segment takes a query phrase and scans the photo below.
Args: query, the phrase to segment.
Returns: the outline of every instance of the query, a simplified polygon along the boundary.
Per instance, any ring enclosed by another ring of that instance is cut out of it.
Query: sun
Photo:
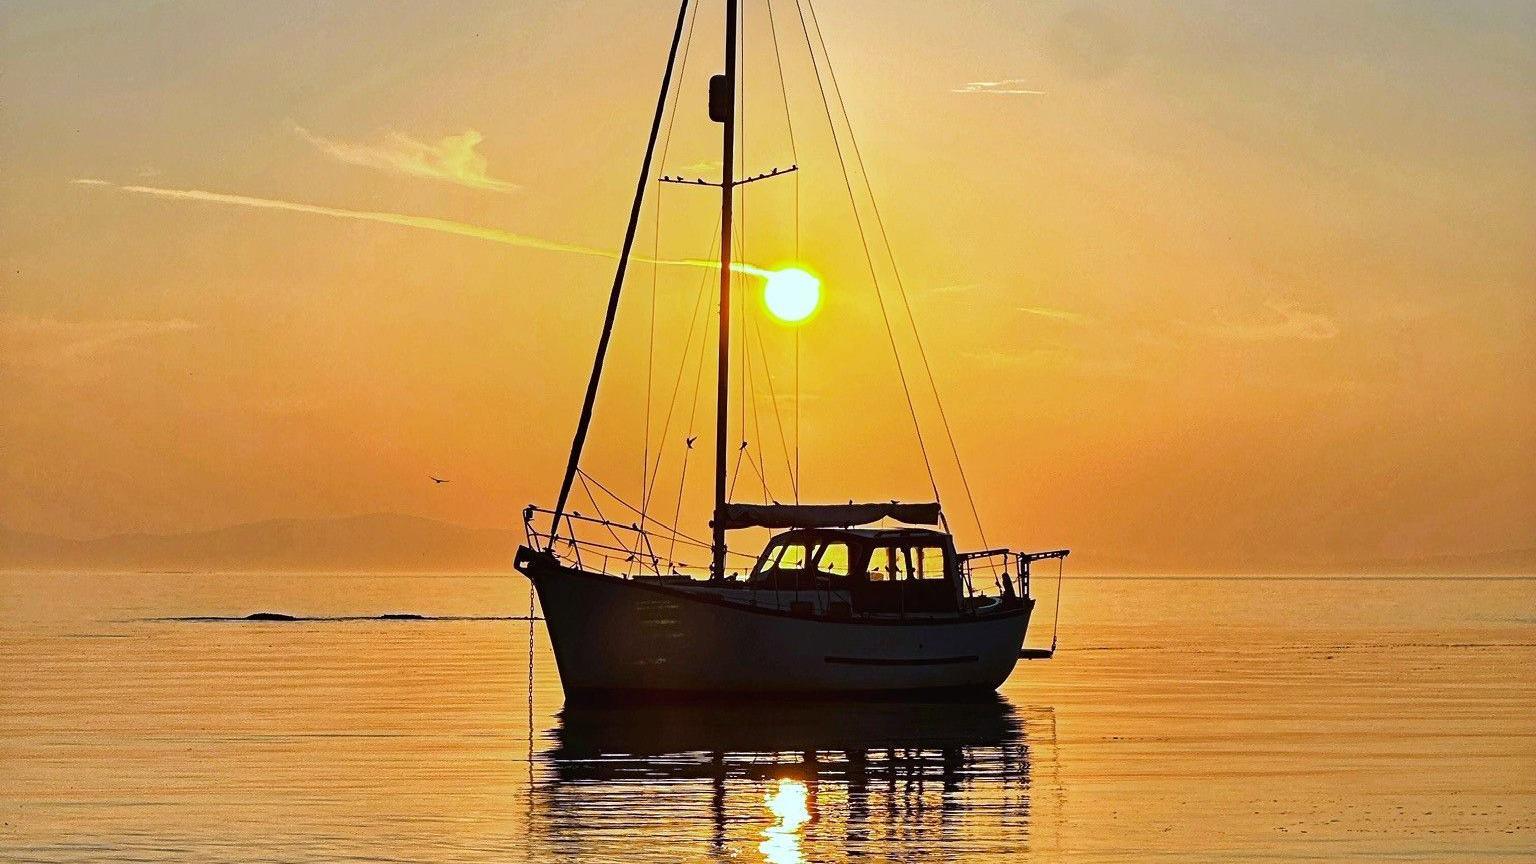
[[[816,312],[821,302],[821,282],[817,277],[799,268],[786,268],[768,273],[765,280],[763,300],[770,313],[782,322],[794,324],[803,322]]]

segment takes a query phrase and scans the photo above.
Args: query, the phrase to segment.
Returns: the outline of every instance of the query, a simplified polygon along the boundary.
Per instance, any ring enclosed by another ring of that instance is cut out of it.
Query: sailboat
[[[573,482],[588,479],[580,466],[631,255],[691,1],[682,0],[625,236],[588,385],[556,504],[550,509],[530,505],[524,512],[527,540],[516,552],[515,565],[537,591],[567,702],[585,702],[783,695],[918,698],[990,694],[1015,670],[1036,603],[1029,584],[1032,563],[1064,559],[1069,551],[1020,552],[1005,548],[959,550],[938,501],[760,504],[731,501],[727,489],[733,254],[733,205],[738,186],[785,172],[779,169],[748,177],[737,177],[739,0],[725,0],[724,71],[710,78],[708,117],[720,126],[722,174],[719,182],[689,181],[720,188],[718,334],[711,532],[707,578],[696,578],[662,566],[652,536],[690,538],[671,525],[657,530],[646,513],[631,524],[571,510]],[[775,532],[748,568],[727,572],[727,532],[756,528]],[[609,567],[613,559],[650,564],[651,572]],[[596,525],[608,534],[602,539],[583,538],[580,527]]]

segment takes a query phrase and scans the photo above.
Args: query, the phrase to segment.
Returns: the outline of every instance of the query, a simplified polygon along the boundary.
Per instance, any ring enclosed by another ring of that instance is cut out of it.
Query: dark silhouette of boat
[[[698,541],[631,505],[639,519],[628,522],[571,512],[570,495],[578,478],[589,496],[595,480],[580,467],[666,107],[691,2],[682,0],[627,228],[585,397],[556,505],[525,510],[528,539],[514,561],[538,592],[568,702],[776,695],[950,697],[992,692],[1009,676],[1018,660],[1035,605],[1030,589],[1030,564],[1066,558],[1067,550],[1027,553],[1001,548],[958,550],[939,502],[751,503],[729,501],[727,482],[730,452],[728,441],[732,309],[734,196],[746,184],[794,172],[796,165],[740,178],[735,169],[741,90],[737,78],[738,0],[725,0],[724,72],[710,79],[708,114],[721,128],[722,179],[686,182],[720,189],[719,286],[713,512],[710,541]],[[751,565],[732,573],[727,566],[727,532],[752,528],[778,531]],[[709,551],[708,579],[690,578],[656,548],[660,542],[697,544]],[[547,530],[534,524],[548,516]]]

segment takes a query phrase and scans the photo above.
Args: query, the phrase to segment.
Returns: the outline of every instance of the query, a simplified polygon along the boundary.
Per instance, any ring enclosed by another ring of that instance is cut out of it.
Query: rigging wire
[[[738,326],[736,330],[740,335],[740,359],[739,365],[740,385],[740,431],[741,447],[746,448],[748,441],[755,441],[761,447],[763,439],[761,432],[760,411],[757,401],[756,380],[753,369],[749,323],[756,327],[757,318],[754,312],[755,305],[743,295],[743,302],[738,305]],[[744,228],[739,234],[738,250],[740,254],[739,260],[746,260],[746,232]],[[765,501],[769,500],[769,493],[763,471],[757,471]],[[752,435],[749,439],[749,415]]]
[[[630,210],[627,226],[606,308],[599,340],[556,504],[552,512],[549,545],[546,551],[553,552],[561,515],[565,508],[591,424],[605,359],[608,351],[639,220],[643,210],[644,194],[652,168],[657,137],[663,120],[678,48],[689,9],[689,0],[682,0],[668,53],[654,115],[650,126],[647,145]]]
[[[765,504],[774,503],[768,491],[764,468],[766,466],[760,466],[758,460],[751,452],[744,450],[747,465],[751,468],[758,477],[762,485]]]
[[[656,483],[659,479],[659,468],[665,448],[665,443],[687,365],[687,358],[700,311],[704,306],[703,301],[706,296],[710,272],[706,271],[700,275],[700,283],[697,291],[694,309],[690,316],[690,322],[679,363],[678,372],[660,436],[660,441],[651,473],[651,485],[642,493],[642,509],[647,510]],[[700,361],[701,365],[708,341],[708,334],[711,323],[706,319],[705,329],[700,342]],[[709,253],[713,255],[717,245],[712,245]],[[689,435],[693,432],[692,422],[690,418]],[[718,236],[718,218],[715,232]]]
[[[645,490],[641,508],[636,508],[584,470],[577,468],[584,484],[589,481],[620,504],[640,517],[642,525],[649,523],[665,528],[670,537],[669,563],[676,564],[675,549],[679,537],[705,549],[710,545],[677,530],[676,524],[679,517],[682,493],[686,477],[690,448],[685,448],[674,517],[671,525],[650,515],[647,511],[661,473],[659,469],[677,403],[701,311],[705,309],[704,301],[708,277],[707,273],[701,276],[693,310],[689,317],[690,324],[685,340],[676,378],[661,432],[662,445],[658,447],[655,460],[650,473],[650,486]],[[687,435],[692,438],[702,374],[712,322],[706,313],[704,327],[699,342],[698,361]],[[619,544],[628,553],[635,552],[620,540]],[[588,489],[588,498],[593,497]]]
[[[800,463],[800,331],[797,327],[793,332],[793,384],[794,396],[793,409],[794,459],[790,469],[792,490],[795,503],[799,504],[801,482]],[[773,8],[773,0],[765,0],[773,55],[779,84],[791,155],[791,164],[798,166],[799,160],[789,100],[789,92],[785,79]],[[799,262],[801,255],[801,221],[800,172],[796,171],[791,179],[793,186],[793,221],[794,261]],[[775,416],[778,417],[778,404],[775,400]]]
[[[750,333],[744,325],[742,329],[744,365],[743,373],[746,377],[751,401],[754,439],[761,448],[764,440],[761,429],[760,414],[756,384],[756,377],[753,373],[753,365],[750,347]],[[768,503],[772,500],[764,474],[766,467],[765,462],[757,472],[761,481],[764,503]],[[757,319],[753,315],[750,322],[756,327]]]
[[[746,342],[743,338],[738,340],[739,358],[733,370],[738,377],[738,442],[743,450],[747,445],[748,424],[747,420],[748,404],[747,394],[748,376],[746,370],[747,357]],[[735,321],[732,326],[733,332],[745,335],[746,316],[750,302],[740,289],[740,282],[733,272],[732,277],[732,297],[739,299],[732,309]],[[735,233],[733,241],[734,260],[745,260],[744,242],[742,238],[745,233],[744,229]],[[727,502],[733,497],[735,485],[739,475],[740,460],[739,457],[730,479],[726,498]]]
[[[697,367],[687,429],[688,442],[694,440],[695,436],[697,410],[700,393],[702,389],[702,380],[706,354],[704,347],[707,343],[714,316],[706,316],[706,320]],[[681,507],[686,480],[687,470],[692,447],[686,445],[674,508],[673,524],[676,525],[680,520]],[[672,550],[675,551],[675,536]],[[701,297],[704,289],[701,284]]]
[[[653,263],[651,269],[647,341],[642,452],[640,484],[642,507],[646,499],[645,491],[649,485],[650,437],[652,421],[652,394],[655,351],[655,326],[658,265]],[[652,260],[659,261],[659,240],[663,192],[662,184],[657,183]]]
[[[747,95],[746,4],[738,3],[737,31],[736,37],[738,48],[735,86],[737,95],[730,122],[735,126],[736,164],[745,168],[747,135],[746,111]],[[742,338],[740,348],[740,358],[736,366],[740,377],[739,390],[740,417],[739,422],[740,453],[745,454],[748,444],[748,391],[750,376],[747,366],[749,362],[746,340]],[[733,234],[733,260],[746,261],[746,239],[748,234],[747,209],[748,189],[746,185],[736,185],[732,190],[735,197],[734,212],[738,228]],[[750,302],[741,289],[741,280],[733,273],[731,277],[731,296],[738,299],[732,311],[736,314],[735,332],[745,335]],[[739,455],[726,500],[731,500],[740,469],[741,457]],[[735,182],[733,176],[724,181]]]
[[[625,509],[638,516],[642,515],[639,510],[610,488],[600,482],[596,477],[582,470],[580,474],[591,484]],[[670,536],[674,536],[704,548],[708,548],[709,543],[694,538],[657,518],[649,515],[644,515],[642,524],[651,523],[667,531]],[[599,513],[600,518],[580,516],[583,521],[601,524],[606,521],[610,525],[617,525],[638,531],[637,525],[624,526],[620,523],[608,520]]]
[[[1057,635],[1058,631],[1061,596],[1062,583],[1064,568],[1064,558],[1058,558],[1058,580],[1056,588],[1055,609],[1053,620],[1051,648],[1052,655],[1057,647]]]
[[[983,525],[958,449],[915,318],[878,205],[845,103],[841,96],[830,54],[827,50],[823,32],[816,18],[813,0],[804,0],[827,66],[828,78],[848,132],[850,146],[863,181],[877,228],[878,228],[913,335],[957,469],[958,474],[976,525],[983,547],[988,545]]]
[[[877,302],[893,356],[928,478],[936,501],[940,498],[938,487],[907,378],[881,290],[873,256],[860,214],[855,193],[834,120],[809,30],[801,0],[796,0],[796,7],[825,112],[863,249],[875,291]]]
[[[707,550],[711,546],[708,542],[673,528],[655,517],[647,516],[645,520],[668,530],[670,535],[688,545]],[[587,481],[610,498],[621,507],[639,516],[639,510],[595,477],[582,471]],[[615,521],[576,514],[583,521],[598,524],[618,525],[633,531],[635,526],[627,526]],[[733,552],[737,557],[755,559],[756,556],[745,553]]]
[[[655,324],[658,272],[661,266],[653,262],[651,269],[647,345],[647,354],[641,484],[642,509],[649,503],[649,471],[653,373],[655,357]],[[680,103],[681,87],[674,89],[660,153],[658,174],[665,174],[665,165]],[[679,83],[685,79],[699,4],[695,3],[690,10],[686,35],[683,42],[678,75]],[[663,185],[658,179],[654,213],[652,262],[660,261],[659,241],[662,219]]]
[[[754,378],[751,367],[751,357],[746,337],[748,332],[746,326],[749,310],[742,308],[740,326],[736,331],[742,335],[740,371],[741,381],[742,424],[741,437],[744,450],[749,441],[762,442],[754,430],[753,437],[748,437],[748,424],[749,410],[752,423],[756,426],[757,414],[755,398]],[[743,303],[743,307],[750,304]]]
[[[586,473],[578,469],[578,477],[589,500],[592,504],[600,522],[620,549],[627,553],[626,565],[626,575],[628,575],[632,565],[639,562],[639,554],[636,549],[631,549],[618,535],[614,530],[612,524],[606,517],[591,490]],[[574,528],[572,528],[573,540],[574,538]]]
[[[674,526],[680,519],[680,512],[684,486],[689,462],[689,457],[693,448],[687,448],[684,452],[680,475],[680,479],[674,512],[673,522]],[[674,533],[670,540],[668,555],[669,569],[676,570],[676,559],[675,554],[677,542],[677,533],[674,527]]]
[[[786,470],[790,480],[795,502],[799,501],[798,478],[790,459],[790,454],[775,388],[770,364],[767,356],[765,342],[759,318],[753,318],[753,329],[758,341],[759,354],[761,358],[770,401],[773,406],[773,415],[777,425],[781,447],[785,457]]]
[[[749,380],[747,365],[748,360],[745,340],[739,340],[737,361],[732,371],[738,376],[738,418],[737,438],[742,453],[748,447],[748,412],[750,407],[747,393]],[[732,274],[731,296],[735,301],[733,311],[736,320],[732,327],[732,334],[744,334],[747,314],[750,301],[741,289],[740,281]],[[746,232],[745,207],[746,188],[742,187],[740,191],[740,200],[736,209],[739,228],[735,233],[735,249],[734,260],[745,260],[744,237]],[[735,473],[732,477],[726,499],[727,503],[734,497],[735,482],[739,479],[740,458],[738,457]],[[744,164],[744,158],[738,156],[738,164]]]
[[[761,360],[783,449],[786,457],[786,474],[798,502],[798,476],[791,462],[778,401],[773,386],[771,368],[763,342],[759,316],[743,302],[741,314],[742,349],[742,439],[747,439],[747,409],[751,402],[753,436],[761,448],[764,440],[761,429],[761,407],[758,403],[748,324],[757,332]],[[798,164],[798,157],[775,24],[770,3],[764,1],[769,13],[767,21],[769,30],[776,77],[780,86],[781,100],[790,141],[792,164]],[[744,165],[746,156],[746,127],[744,110],[747,90],[745,57],[739,63],[742,127],[739,131],[740,155]],[[742,230],[738,233],[740,260],[747,260],[746,249],[749,233],[746,229],[747,189],[742,185],[740,206]],[[799,174],[795,171],[795,258],[799,257]],[[766,479],[767,463],[760,457],[754,464],[758,471],[765,501],[773,500]],[[741,26],[745,42],[745,17],[743,13]]]
[[[696,299],[694,314],[690,316],[690,322],[667,410],[654,456],[650,454],[651,435],[654,431],[651,412],[653,408],[655,344],[654,333],[656,297],[658,293],[656,275],[653,269],[651,304],[652,308],[651,327],[648,343],[648,357],[645,448],[648,462],[642,466],[642,484],[641,511],[643,517],[648,517],[656,489],[682,382],[697,325],[697,310],[702,303],[705,274],[701,276],[700,292]],[[795,457],[792,464],[774,385],[761,330],[755,316],[749,316],[749,311],[743,303],[737,319],[743,322],[742,331],[746,335],[745,321],[750,320],[758,332],[759,349],[781,439],[780,443],[786,454],[786,468],[798,502],[798,466],[799,432],[796,424]],[[798,163],[798,147],[794,134],[776,25],[770,13],[769,20],[776,76],[780,84],[786,127],[789,133],[792,159]],[[757,439],[762,440],[760,415],[756,403],[756,378],[748,370],[740,380],[742,408],[740,422],[742,440],[746,440],[749,425],[745,415],[750,401],[753,412],[752,424]],[[685,77],[697,20],[697,3],[688,21],[678,77]],[[681,97],[674,92],[661,149],[663,160],[670,151],[670,140],[676,128],[676,119]],[[685,488],[689,454],[685,451],[679,479],[678,498],[675,507],[674,523],[680,515],[680,499]],[[795,240],[797,257],[799,252],[800,233],[799,176],[794,178],[796,199],[795,216]],[[656,207],[657,230],[653,235],[653,258],[659,258],[659,224],[661,220],[662,205],[659,197]],[[733,246],[741,260],[745,260],[746,234],[744,230],[737,233]],[[744,103],[747,90],[745,64],[741,62],[738,80],[740,102]],[[750,345],[744,340],[741,350],[743,371],[752,367]],[[744,185],[738,193],[742,223],[745,229],[746,191]],[[759,466],[760,459],[751,464],[766,488],[766,465]],[[740,134],[737,152],[744,160],[746,144],[745,134]],[[796,400],[798,404],[798,347],[797,343],[795,376]],[[697,412],[697,383],[695,397],[691,410]],[[701,374],[704,356],[702,347],[699,357]],[[771,489],[764,488],[765,498],[771,498]],[[798,424],[799,404],[795,408],[795,423]],[[689,437],[693,437],[693,423],[690,418]],[[740,282],[740,274],[732,274],[732,278]],[[744,105],[738,112],[744,119]],[[708,341],[706,335],[701,345]],[[745,30],[744,20],[740,27]]]
[[[920,355],[970,507],[985,544],[985,534],[952,431],[939,396],[935,377],[918,330],[910,298],[905,290],[888,235],[836,76],[812,0],[805,0],[804,7],[796,0],[796,9],[837,156],[884,325],[927,474],[936,500],[939,496],[938,485],[909,380],[894,333],[891,312],[884,299],[874,255],[850,168],[856,166],[871,208],[874,222],[896,280],[897,291],[914,335]],[[794,412],[793,416],[794,446],[790,454],[762,329],[756,317],[741,303],[736,315],[743,334],[740,387],[742,405],[740,423],[740,445],[730,487],[732,494],[740,476],[742,460],[746,461],[761,482],[765,501],[773,500],[766,477],[767,463],[748,452],[748,423],[746,412],[751,402],[753,435],[760,445],[763,440],[752,355],[747,325],[749,321],[759,343],[757,348],[775,417],[794,499],[798,503],[801,491],[801,449],[800,332],[794,330]],[[652,267],[646,379],[644,457],[642,463],[640,514],[642,530],[647,520],[663,524],[648,515],[659,475],[669,433],[697,323],[697,312],[703,305],[705,287],[701,284],[689,325],[654,461],[650,460],[656,340],[655,333],[658,286],[657,271]],[[798,152],[771,0],[766,0],[776,73],[780,86],[792,158],[798,165]],[[690,440],[694,429],[709,330],[707,321],[699,353],[695,385],[688,426]],[[674,552],[680,532],[674,527],[679,517],[691,447],[684,449],[673,523],[669,528]],[[800,180],[796,171],[794,191],[794,240],[796,259],[800,256],[801,232]],[[732,244],[740,260],[745,260],[746,191],[744,187],[737,193],[743,229]],[[663,161],[668,153],[680,102],[679,94],[674,92],[661,153]],[[696,3],[689,20],[681,67],[685,71],[698,11]],[[659,237],[663,203],[659,194],[655,206],[656,227],[653,236],[653,259],[659,259]],[[849,139],[846,155],[831,103],[835,100]],[[747,88],[744,64],[737,82],[742,119]],[[624,544],[609,525],[608,530],[620,546],[637,559],[641,552]],[[745,130],[738,141],[738,154],[745,160]],[[589,487],[585,490],[595,509],[599,506]],[[738,287],[742,278],[735,272],[728,276]],[[579,472],[585,489],[590,478],[584,471]],[[607,493],[628,507],[627,503],[611,492]],[[821,64],[826,63],[824,79]],[[817,58],[817,45],[822,56]]]
[[[734,497],[734,490],[736,482],[739,478],[742,459],[747,449],[747,441],[742,441],[738,449],[737,458],[732,470],[731,482],[728,490],[727,501]]]

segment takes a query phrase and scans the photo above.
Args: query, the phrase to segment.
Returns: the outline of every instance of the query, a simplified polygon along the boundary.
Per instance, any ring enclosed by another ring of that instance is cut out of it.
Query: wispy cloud
[[[259,209],[284,211],[387,224],[462,236],[508,245],[616,259],[616,253],[584,246],[553,241],[493,228],[437,218],[381,211],[365,211],[194,189],[179,189],[134,185],[121,185],[94,178],[81,178],[71,181],[78,184],[113,188],[121,191],[167,199],[222,204]]]
[[[0,357],[6,365],[42,366],[49,367],[87,359],[126,342],[194,330],[201,325],[184,319],[64,321],[18,314],[0,314]]]
[[[1331,339],[1339,335],[1340,328],[1334,319],[1324,314],[1300,310],[1292,304],[1278,301],[1269,301],[1264,305],[1273,314],[1263,321],[1233,321],[1219,315],[1216,323],[1204,324],[1178,323],[1194,331],[1213,338],[1237,341],[1267,341],[1289,339],[1316,341]]]
[[[1087,316],[1071,311],[1039,306],[1019,306],[1014,308],[1020,312],[1046,318],[1080,324],[1087,323],[1092,320]]]
[[[349,220],[379,223],[464,237],[510,246],[617,260],[618,252],[525,235],[496,228],[431,217],[382,211],[366,211],[243,195],[192,189],[178,189],[136,185],[123,185],[96,178],[78,178],[69,182],[79,185],[105,188],[163,199],[220,204],[249,208],[316,215]],[[633,255],[633,262],[709,269],[718,268],[718,262],[699,259],[655,259]],[[732,271],[761,277],[768,275],[768,271],[747,263],[733,263]]]
[[[386,172],[452,183],[467,187],[504,193],[519,190],[518,184],[489,176],[487,159],[476,150],[484,137],[473,129],[443,138],[436,143],[427,143],[397,132],[388,133],[384,141],[376,144],[345,142],[316,135],[301,126],[294,125],[294,132],[327,155],[344,163],[366,167]]]
[[[1045,95],[1045,91],[1033,89],[1027,89],[1024,85],[1028,82],[1024,79],[1003,79],[994,81],[975,81],[965,83],[958,87],[953,88],[951,92],[960,93],[973,93],[1011,95]]]

